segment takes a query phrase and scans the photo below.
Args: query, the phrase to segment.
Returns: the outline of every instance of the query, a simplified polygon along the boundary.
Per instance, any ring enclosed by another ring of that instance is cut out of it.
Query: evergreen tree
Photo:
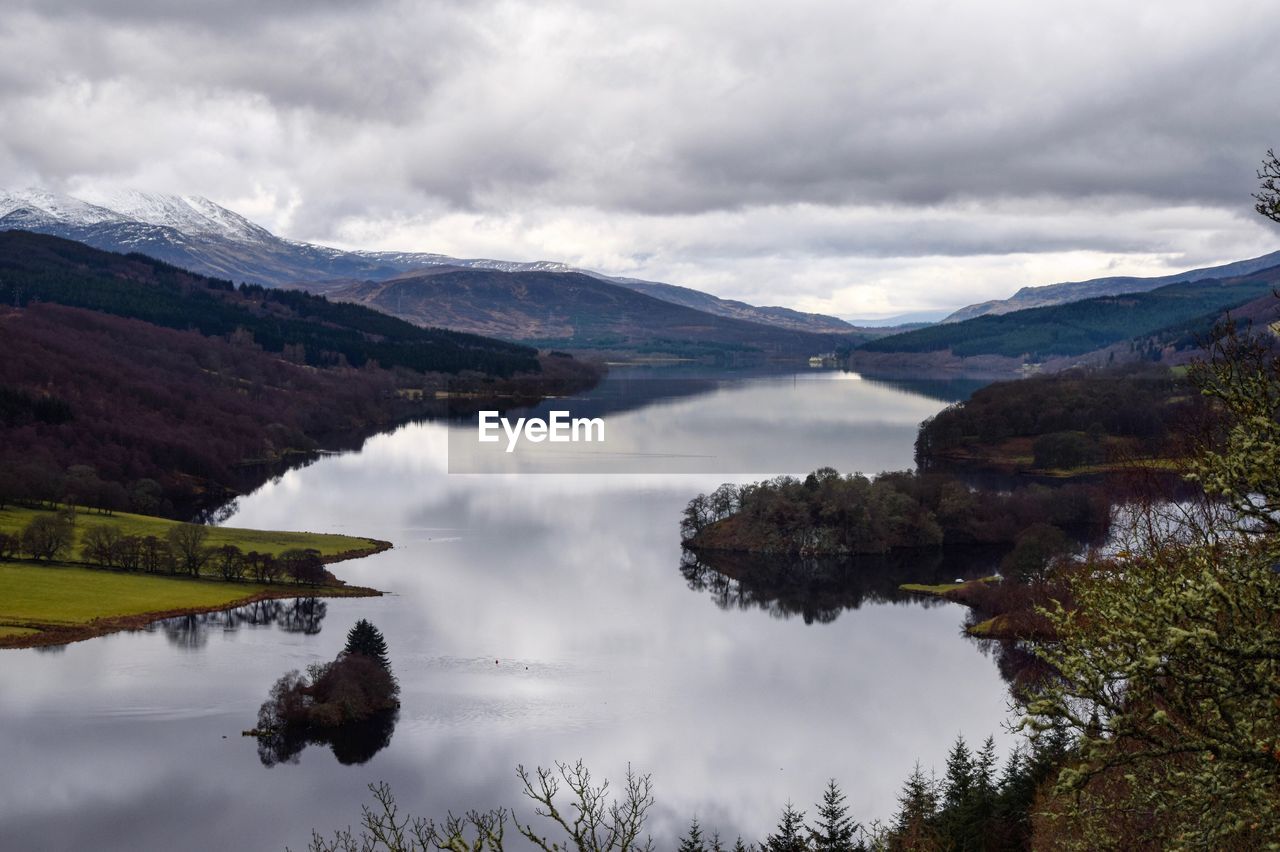
[[[360,619],[348,633],[346,645],[344,649],[344,654],[361,654],[375,661],[384,669],[389,672],[390,666],[385,639],[379,630],[365,619]]]
[[[958,736],[948,757],[942,790],[943,802],[938,825],[950,849],[966,850],[971,848],[972,822],[976,782],[976,773],[973,758],[962,736]]]
[[[973,782],[969,803],[961,810],[961,840],[962,848],[976,850],[992,848],[990,841],[997,833],[993,824],[996,806],[996,749],[993,736],[988,736],[983,745],[973,758]]]
[[[899,809],[894,820],[892,849],[910,850],[930,848],[936,833],[933,828],[933,822],[937,812],[937,795],[934,780],[925,776],[918,761],[899,795]]]
[[[1003,827],[1003,833],[1009,846],[1015,848],[1028,848],[1031,829],[1029,815],[1034,801],[1037,782],[1032,774],[1032,766],[1020,745],[1009,756],[1002,772],[999,784],[999,793],[995,808],[994,815]]]
[[[804,812],[796,810],[789,801],[785,807],[776,829],[776,833],[767,837],[763,845],[764,852],[807,852],[809,847],[805,835]]]
[[[822,803],[817,806],[817,824],[809,830],[811,846],[817,852],[853,852],[861,846],[854,839],[861,826],[849,817],[844,795],[840,790],[834,779],[831,779],[825,792]]]
[[[973,759],[961,734],[957,739],[947,759],[946,774],[943,785],[943,808],[948,811],[957,811],[969,803],[974,785],[974,770]]]
[[[754,852],[754,846],[748,847],[743,841],[739,834],[735,842],[732,852]]]
[[[710,852],[725,852],[719,833],[715,831],[712,836],[710,850]]]
[[[698,820],[695,815],[691,822],[689,830],[687,835],[680,838],[680,842],[678,848],[678,852],[707,852]]]
[[[976,796],[981,799],[989,799],[994,796],[996,785],[995,773],[996,759],[994,736],[988,737],[974,759],[974,787]]]

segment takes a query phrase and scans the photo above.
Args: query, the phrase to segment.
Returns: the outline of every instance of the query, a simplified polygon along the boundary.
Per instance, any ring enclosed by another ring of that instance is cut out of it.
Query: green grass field
[[[314,549],[327,557],[359,551],[374,551],[379,543],[370,539],[331,534],[267,531],[211,526],[206,544],[212,548],[232,543],[245,552],[255,551],[277,555],[288,549]],[[120,512],[107,515],[88,509],[80,509],[77,514],[76,527],[77,542],[67,561],[81,561],[79,540],[88,527],[100,524],[116,526],[126,536],[154,536],[163,540],[169,529],[179,523],[163,518]],[[35,517],[41,514],[52,514],[52,510],[10,506],[0,509],[0,532],[17,533]]]
[[[53,564],[0,562],[0,625],[82,625],[97,619],[201,607],[216,608],[269,590],[268,586],[250,583],[230,583],[98,570]]]
[[[378,594],[372,590],[335,585],[305,586],[222,581],[206,571],[199,580],[180,576],[127,573],[75,564],[81,559],[79,540],[87,529],[99,523],[117,526],[124,535],[164,537],[177,522],[160,518],[119,512],[107,515],[81,509],[76,520],[76,545],[64,562],[0,561],[0,648],[63,643],[119,630],[140,627],[162,615],[217,610],[264,597],[325,596]],[[278,554],[290,549],[314,549],[330,559],[360,557],[389,546],[372,539],[339,535],[210,527],[206,546],[236,545],[244,551]],[[53,511],[11,506],[0,510],[0,532],[17,533],[33,518]]]

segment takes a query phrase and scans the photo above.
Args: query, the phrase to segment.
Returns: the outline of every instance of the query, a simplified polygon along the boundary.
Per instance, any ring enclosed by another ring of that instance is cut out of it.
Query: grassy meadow
[[[276,555],[291,549],[313,549],[326,557],[363,555],[380,549],[380,543],[371,539],[334,534],[299,532],[267,531],[238,528],[210,526],[206,545],[217,548],[231,543],[246,552],[255,551]],[[117,527],[124,536],[165,538],[170,528],[177,526],[179,522],[163,518],[122,512],[106,514],[83,508],[78,510],[76,518],[77,541],[67,561],[81,562],[80,538],[88,527],[101,524]],[[35,516],[53,514],[52,510],[10,505],[0,509],[0,532],[18,534]]]
[[[227,582],[208,570],[199,578],[129,572],[86,566],[80,549],[85,530],[99,523],[118,527],[122,535],[164,538],[177,521],[128,513],[100,514],[92,510],[79,510],[75,523],[76,542],[62,562],[47,563],[23,560],[0,560],[0,648],[64,643],[124,629],[136,629],[160,617],[222,609],[265,598],[378,594],[373,590],[342,585],[299,586],[288,583]],[[237,546],[244,552],[255,551],[277,555],[289,549],[316,549],[328,562],[374,554],[389,545],[372,539],[340,535],[210,527],[206,547]],[[54,510],[11,506],[0,510],[0,532],[18,534],[34,518]]]

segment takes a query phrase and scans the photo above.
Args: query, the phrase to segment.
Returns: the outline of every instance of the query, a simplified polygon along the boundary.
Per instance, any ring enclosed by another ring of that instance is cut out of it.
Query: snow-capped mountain
[[[0,192],[0,230],[24,229],[73,239],[101,249],[119,252],[139,252],[206,275],[273,286],[298,285],[322,293],[357,281],[382,281],[417,270],[446,267],[517,272],[581,273],[659,299],[717,315],[802,331],[845,333],[854,328],[838,318],[775,307],[759,307],[664,283],[613,277],[551,261],[521,262],[486,259],[462,259],[434,253],[350,251],[285,239],[206,198],[127,191],[96,193],[82,199],[35,189]]]
[[[91,203],[126,218],[154,225],[172,228],[190,236],[210,236],[248,243],[267,241],[274,235],[245,218],[201,196],[174,196],[125,190],[88,197]]]

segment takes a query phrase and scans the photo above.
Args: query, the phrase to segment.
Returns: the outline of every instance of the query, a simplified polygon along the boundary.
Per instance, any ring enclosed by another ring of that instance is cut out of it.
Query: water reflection
[[[156,621],[144,628],[148,632],[161,632],[173,646],[186,650],[197,650],[205,647],[211,632],[233,632],[246,627],[253,628],[275,625],[284,632],[311,635],[320,633],[323,621],[328,611],[327,601],[313,597],[289,600],[275,600],[260,601],[226,611],[185,615]]]
[[[338,762],[344,765],[360,765],[368,762],[376,754],[390,744],[399,716],[399,710],[390,710],[376,714],[364,721],[347,723],[330,729],[283,727],[258,738],[258,757],[263,766],[270,768],[282,763],[297,764],[301,754],[308,745],[329,746]]]
[[[841,558],[805,558],[781,555],[684,550],[679,570],[692,590],[707,593],[719,608],[726,610],[764,610],[775,618],[786,619],[798,616],[807,624],[829,624],[847,610],[857,610],[865,603],[909,603],[927,607],[946,604],[940,599],[923,597],[899,590],[902,583],[939,583],[992,575],[1007,547],[957,547],[894,551],[888,554],[859,555]]]
[[[693,813],[728,836],[763,837],[787,798],[810,802],[832,776],[842,781],[859,821],[892,816],[900,784],[917,759],[941,759],[958,733],[979,737],[993,731],[1003,748],[1007,693],[994,665],[958,636],[965,610],[953,605],[906,605],[896,598],[896,583],[926,577],[918,565],[879,569],[859,560],[859,581],[817,571],[806,585],[776,589],[750,569],[707,563],[702,593],[689,591],[676,525],[691,496],[719,486],[726,476],[660,473],[631,476],[449,476],[447,422],[411,424],[369,440],[358,453],[320,458],[241,498],[229,523],[246,527],[341,532],[393,541],[395,549],[336,566],[343,580],[388,591],[383,597],[271,603],[79,643],[57,651],[0,652],[0,751],[10,783],[0,796],[0,849],[169,850],[178,836],[188,849],[305,849],[312,830],[358,823],[370,780],[390,782],[406,808],[431,817],[478,807],[521,805],[513,767],[580,758],[602,775],[619,777],[629,765],[655,775],[659,799],[651,827],[661,848],[672,848]],[[788,379],[746,379],[704,394],[663,400],[612,416],[610,430],[630,420],[657,452],[721,454],[738,466],[802,474],[825,464],[867,472],[910,468],[917,425],[946,403],[904,388],[817,371]],[[396,652],[404,704],[394,724],[339,742],[287,744],[267,756],[286,767],[264,769],[254,740],[240,736],[280,672],[334,659],[345,637],[327,621],[347,626],[362,617],[377,623]],[[714,570],[733,583],[725,609],[710,603]],[[944,562],[931,577],[963,574]]]

